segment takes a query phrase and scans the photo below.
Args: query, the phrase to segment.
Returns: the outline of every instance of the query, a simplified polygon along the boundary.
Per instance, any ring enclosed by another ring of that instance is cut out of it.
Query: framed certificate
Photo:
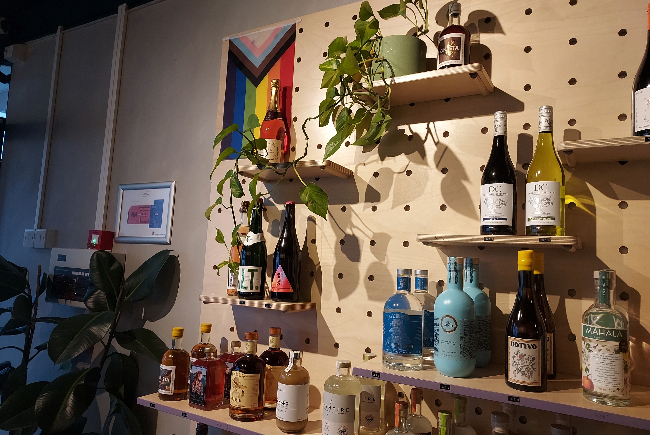
[[[119,185],[116,219],[115,236],[115,242],[122,243],[163,244],[170,244],[175,190],[175,182],[161,182],[139,184]]]

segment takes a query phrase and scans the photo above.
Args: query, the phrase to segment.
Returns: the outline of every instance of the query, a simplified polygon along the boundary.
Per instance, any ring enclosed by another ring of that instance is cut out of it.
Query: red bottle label
[[[272,292],[284,292],[289,293],[293,292],[291,285],[281,265],[279,265],[277,270],[276,270],[272,280],[271,289]]]

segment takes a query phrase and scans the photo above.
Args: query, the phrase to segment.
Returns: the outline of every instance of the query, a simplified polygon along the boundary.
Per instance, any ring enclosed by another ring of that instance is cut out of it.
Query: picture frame
[[[115,242],[122,243],[145,244],[171,244],[171,234],[175,193],[175,181],[163,182],[132,184],[119,184],[118,189],[118,194],[115,231]]]

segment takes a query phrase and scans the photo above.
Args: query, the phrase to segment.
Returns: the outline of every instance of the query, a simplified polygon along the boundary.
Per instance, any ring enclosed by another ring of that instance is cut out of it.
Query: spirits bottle
[[[172,344],[170,349],[165,352],[161,361],[160,369],[158,395],[160,400],[171,401],[187,400],[187,395],[189,379],[189,373],[190,361],[188,352],[182,348],[182,339],[184,330],[181,326],[172,328]]]
[[[551,424],[551,426],[550,431],[551,435],[572,435],[572,431],[571,427],[559,424]]]
[[[584,313],[582,317],[582,380],[583,394],[586,399],[601,404],[613,406],[628,406],[630,401],[630,354],[628,338],[628,319],[626,314],[614,308],[611,303],[616,283],[616,275],[614,270],[600,270],[594,272],[594,278],[597,294],[595,302]]]
[[[442,69],[450,67],[466,65],[470,63],[470,34],[468,30],[460,24],[461,4],[455,1],[449,4],[448,12],[449,20],[448,25],[440,34],[438,45],[438,52],[437,69]]]
[[[267,144],[266,149],[260,151],[260,156],[264,158],[268,159],[269,163],[279,163],[283,162],[285,147],[285,124],[280,111],[280,79],[272,79],[271,84],[270,97],[267,111],[264,119],[261,125],[260,132],[260,139],[266,139]]]
[[[533,252],[533,267],[534,271],[533,282],[533,288],[535,296],[537,297],[546,333],[546,348],[547,379],[555,379],[557,367],[556,356],[555,325],[553,315],[546,294],[544,280],[544,254],[540,252]]]
[[[464,261],[464,283],[463,290],[471,297],[474,302],[476,318],[476,334],[475,338],[476,348],[476,367],[484,367],[488,365],[491,357],[491,303],[489,297],[484,291],[479,288],[479,258],[473,258],[467,257]]]
[[[398,400],[395,404],[395,428],[388,431],[385,435],[414,435],[414,433],[409,430],[407,426],[408,410],[408,401],[404,400]]]
[[[535,153],[528,169],[526,179],[526,235],[541,236],[565,236],[565,177],[563,169],[555,150],[553,142],[553,108],[549,106],[541,106],[539,113],[539,133]]]
[[[263,207],[261,199],[252,212],[250,229],[243,241],[243,245],[240,256],[241,263],[239,269],[238,292],[240,298],[245,299],[264,299],[265,293],[266,275],[267,253],[265,241],[262,228],[262,211]]]
[[[454,430],[453,428],[454,435],[476,435],[476,431],[470,426],[466,422],[466,413],[467,399],[462,396],[456,396],[454,400]]]
[[[442,410],[438,412],[438,435],[451,435],[453,430],[452,417],[451,413],[448,411]]]
[[[277,396],[278,380],[281,373],[289,363],[289,357],[285,352],[280,349],[281,328],[272,326],[269,330],[269,348],[262,353],[260,357],[266,364],[264,404],[265,408],[272,409],[276,408]]]
[[[236,246],[231,247],[230,256],[234,267],[228,269],[228,279],[227,292],[228,296],[237,296],[238,279],[240,260],[240,254],[242,247],[241,239],[245,238],[249,227],[243,223],[247,222],[247,214],[250,203],[249,201],[242,201],[239,211],[240,211],[240,225],[238,229],[239,238],[238,238]]]
[[[362,388],[360,395],[359,414],[360,412],[359,425],[359,433],[363,435],[370,434],[378,434],[382,432],[384,427],[384,414],[385,382],[377,379],[362,377],[358,377]],[[363,360],[368,361],[377,355],[369,353],[364,353]]]
[[[212,324],[208,323],[203,323],[200,325],[201,337],[200,342],[193,347],[190,352],[190,368],[197,359],[206,357],[208,350],[216,355],[216,347],[210,343],[210,335]]]
[[[292,202],[286,202],[285,207],[285,217],[283,227],[273,255],[273,274],[271,286],[271,299],[275,301],[285,301],[298,302],[300,293],[300,259],[301,253],[295,227],[295,204]]]
[[[633,112],[633,135],[638,136],[645,136],[647,142],[650,136],[650,115],[647,101],[650,100],[650,58],[649,54],[650,48],[650,4],[648,4],[648,33],[646,47],[640,66],[634,80],[632,98]]]
[[[262,419],[264,414],[264,396],[265,374],[266,367],[264,361],[256,355],[257,350],[258,332],[247,332],[245,335],[246,340],[245,349],[245,355],[238,359],[235,363],[231,372],[230,406],[229,414],[232,419],[240,421],[254,421]]]
[[[492,435],[508,435],[509,416],[505,412],[496,411],[491,413],[491,419]]]
[[[415,270],[415,284],[414,295],[422,305],[423,326],[422,327],[422,352],[423,360],[429,362],[433,363],[433,354],[434,314],[435,297],[428,292],[428,270]]]
[[[407,426],[408,430],[416,435],[431,435],[432,431],[432,426],[430,421],[421,414],[421,405],[423,394],[422,389],[416,387],[411,389],[410,398],[411,396],[411,402],[410,406],[411,408],[410,413],[407,419]]]
[[[491,153],[482,175],[481,184],[481,205],[480,209],[481,221],[480,235],[516,235],[516,214],[517,208],[516,173],[509,154],[507,144],[507,112],[499,111],[494,114],[494,135]]]
[[[474,371],[476,363],[475,335],[476,329],[474,302],[470,296],[462,290],[463,257],[449,257],[447,266],[448,276],[448,282],[447,289],[440,294],[436,300],[434,311],[435,315],[434,338],[434,362],[437,369],[443,375],[453,377],[467,377]]]
[[[350,374],[351,370],[351,362],[347,360],[339,360],[337,363],[337,374],[329,377],[324,384],[323,399],[322,426],[322,435],[358,434],[358,430],[359,420],[357,411],[359,404],[361,389],[361,385],[358,379]]]
[[[540,308],[533,291],[533,250],[523,250],[518,252],[519,289],[506,327],[506,368],[505,372],[506,384],[512,388],[524,391],[535,392],[545,391],[547,386],[546,353],[545,349],[546,341],[546,334]]]
[[[241,342],[237,340],[230,343],[230,353],[222,353],[219,358],[221,360],[224,362],[226,367],[225,372],[224,399],[223,400],[224,406],[230,403],[231,372],[236,361],[245,354],[235,350],[241,348]]]
[[[308,422],[309,392],[309,387],[310,377],[308,371],[302,367],[302,351],[290,351],[289,365],[280,374],[278,380],[276,418],[276,423],[279,429],[286,433],[298,433],[304,430]]]
[[[422,366],[422,307],[419,301],[411,293],[411,269],[397,269],[397,290],[395,294],[388,298],[384,305],[383,320],[383,365],[389,368],[400,370],[420,370]]]
[[[224,362],[214,357],[217,349],[211,348],[205,348],[205,356],[194,361],[191,367],[190,380],[189,405],[192,407],[207,411],[214,409],[221,405],[223,401],[224,393],[225,371],[226,367]]]

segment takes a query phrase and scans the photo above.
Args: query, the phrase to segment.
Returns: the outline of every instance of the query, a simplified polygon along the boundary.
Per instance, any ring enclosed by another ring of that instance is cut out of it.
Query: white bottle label
[[[341,395],[335,394],[325,391],[323,395],[322,435],[354,435],[355,431],[355,395]]]
[[[526,226],[543,225],[559,225],[560,213],[560,191],[561,189],[560,182],[552,181],[543,181],[541,182],[530,182],[526,184]]]
[[[262,242],[265,241],[264,237],[263,232],[258,233],[254,233],[249,231],[246,235],[242,241],[243,245],[250,246],[256,243]]]
[[[513,185],[508,183],[494,183],[492,184],[486,184],[481,186],[481,225],[499,225],[512,226],[513,196]]]
[[[508,380],[513,383],[528,386],[541,386],[541,372],[540,365],[543,348],[540,339],[523,339],[512,337],[508,337],[508,359],[507,363],[508,371]]]
[[[494,118],[494,135],[497,136],[501,135],[505,136],[507,133],[507,113],[502,111],[495,113]]]
[[[240,266],[239,269],[238,292],[260,292],[261,281],[262,275],[262,268],[257,266]]]
[[[170,395],[174,394],[175,367],[176,366],[169,366],[160,364],[159,386],[158,391],[161,394]]]
[[[539,112],[539,119],[538,130],[540,133],[545,132],[553,132],[553,108],[550,106],[541,106]]]
[[[269,160],[269,163],[282,163],[282,158],[281,160],[282,155],[283,141],[278,139],[266,139],[267,144],[267,148],[259,151],[260,156]]]
[[[627,340],[627,331],[623,329],[615,329],[583,324],[582,353],[582,384],[584,388],[598,393],[625,398],[630,398],[630,364],[629,346]]]
[[[269,336],[269,348],[273,348],[276,349],[280,348],[280,336]]]
[[[376,429],[380,427],[381,394],[381,385],[362,385],[362,391],[360,395],[360,426],[370,429]]]
[[[450,66],[460,66],[464,65],[465,33],[450,33],[440,38],[438,45],[438,68]]]
[[[301,385],[286,385],[278,382],[277,393],[277,399],[276,416],[278,420],[289,422],[298,422],[308,420],[309,392],[309,384]]]
[[[645,88],[634,92],[634,131],[636,132],[650,128],[650,88]]]
[[[235,408],[257,408],[261,406],[259,395],[260,391],[260,374],[246,374],[239,371],[232,371],[231,376],[230,405]]]

